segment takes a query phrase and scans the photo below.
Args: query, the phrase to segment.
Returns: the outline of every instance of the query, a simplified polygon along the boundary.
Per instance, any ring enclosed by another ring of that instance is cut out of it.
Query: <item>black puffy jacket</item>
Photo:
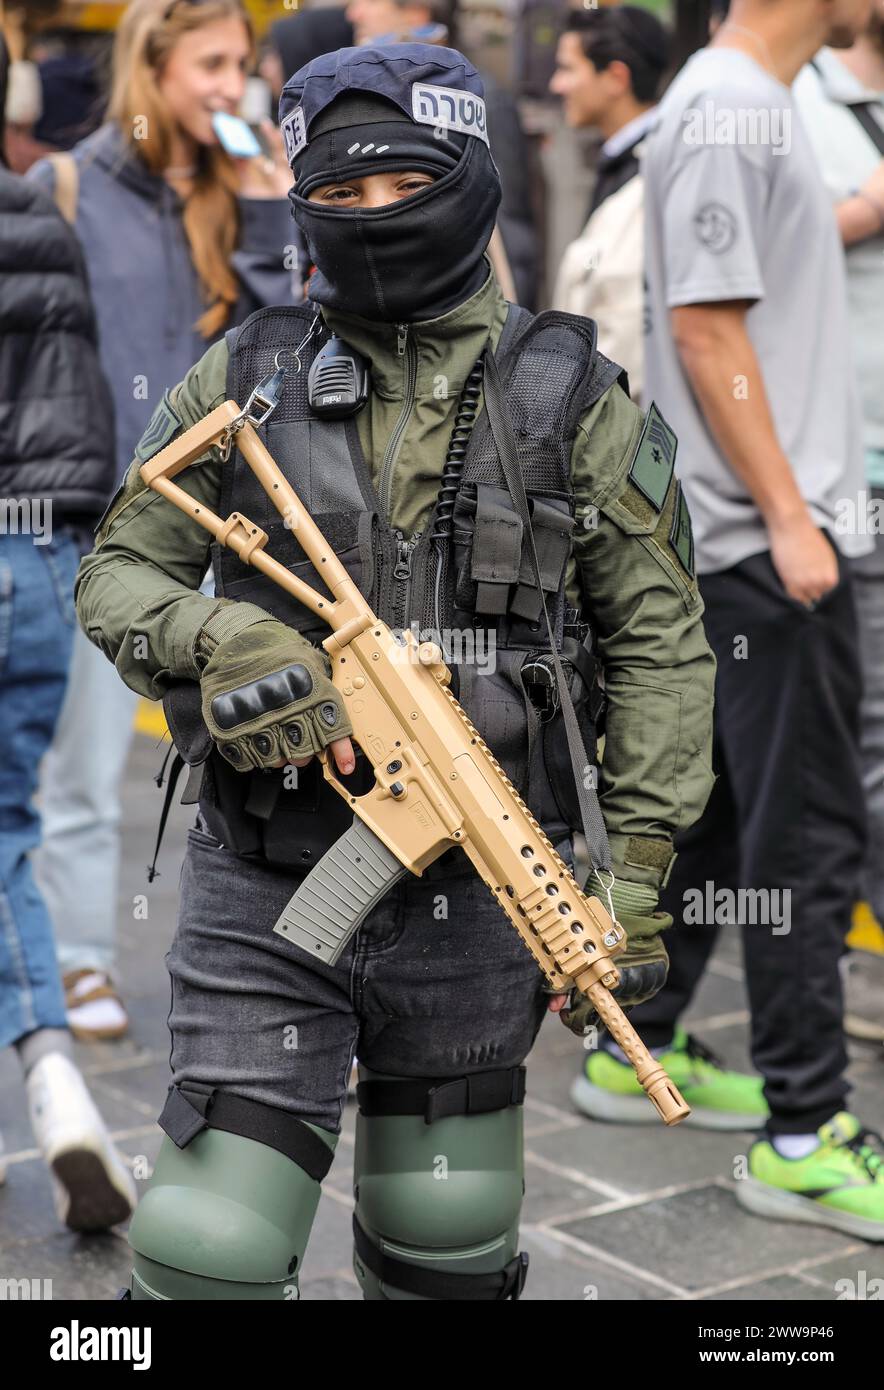
[[[0,166],[0,496],[51,500],[55,522],[92,523],[103,512],[115,478],[113,404],[98,361],[95,323],[84,264],[77,240],[44,190]]]

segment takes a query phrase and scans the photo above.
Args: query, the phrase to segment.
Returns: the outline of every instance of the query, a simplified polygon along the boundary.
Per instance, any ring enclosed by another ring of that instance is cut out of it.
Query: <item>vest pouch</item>
[[[480,483],[463,487],[453,511],[453,540],[455,575],[455,605],[460,610],[496,619],[506,615],[513,622],[521,621],[536,629],[542,622],[541,600],[535,582],[528,540],[508,489]],[[568,500],[559,497],[528,495],[543,593],[550,597],[559,593],[570,551],[574,521]]]
[[[262,825],[262,854],[268,863],[307,874],[332,845],[353,824],[353,808],[325,781],[320,764],[315,758],[304,767],[298,769],[298,787],[285,787],[284,768],[277,772],[282,785],[271,815]],[[352,795],[358,796],[370,790],[374,783],[374,772],[367,758],[357,751],[356,768],[347,776],[338,773],[339,779]]]
[[[547,596],[559,593],[571,547],[571,536],[575,523],[568,500],[559,498],[534,496],[528,497],[542,590]],[[517,584],[509,605],[509,614],[532,623],[542,622],[541,598],[536,585],[528,538],[525,537],[517,579]]]
[[[261,852],[261,840],[258,822],[245,814],[244,808],[250,787],[251,774],[239,773],[214,748],[205,763],[199,798],[199,810],[207,829],[223,845],[239,855],[253,855]]]
[[[460,610],[489,617],[500,617],[507,611],[513,585],[518,581],[522,546],[522,524],[507,489],[483,483],[464,486],[458,497],[453,514],[453,538],[455,573],[455,606]]]
[[[451,560],[454,577],[454,609],[471,614],[475,611],[475,586],[470,577],[474,523],[476,507],[476,488],[474,484],[462,484],[457,495],[452,515]]]

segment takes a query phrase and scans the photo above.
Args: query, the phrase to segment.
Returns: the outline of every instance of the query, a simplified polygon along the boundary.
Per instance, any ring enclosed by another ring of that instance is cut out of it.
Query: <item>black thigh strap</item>
[[[524,1103],[526,1067],[520,1066],[509,1069],[481,1072],[458,1078],[409,1078],[360,1082],[357,1087],[357,1100],[362,1116],[423,1115],[426,1123],[455,1115],[485,1113]]]
[[[432,1300],[475,1300],[500,1301],[519,1298],[526,1280],[529,1258],[527,1252],[521,1252],[500,1271],[473,1274],[447,1273],[410,1264],[377,1249],[363,1230],[354,1213],[353,1224],[356,1253],[366,1267],[382,1282],[402,1291]]]
[[[195,1083],[170,1086],[165,1106],[158,1119],[159,1125],[179,1148],[184,1148],[196,1134],[209,1126],[255,1140],[281,1152],[320,1183],[327,1174],[334,1159],[333,1150],[298,1117],[278,1108]]]

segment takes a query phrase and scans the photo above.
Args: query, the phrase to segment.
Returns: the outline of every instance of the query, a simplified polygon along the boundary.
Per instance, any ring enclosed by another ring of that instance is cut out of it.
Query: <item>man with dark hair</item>
[[[626,369],[633,398],[639,399],[643,384],[642,294],[643,263],[643,192],[639,172],[640,145],[653,121],[655,96],[667,63],[668,45],[667,33],[654,17],[633,5],[609,9],[573,12],[566,21],[557,49],[557,66],[549,88],[563,98],[565,119],[570,126],[597,126],[604,137],[588,221],[580,236],[565,249],[551,301],[554,308],[592,318],[597,323],[599,348]]]
[[[605,140],[598,166],[598,176],[590,208],[590,216],[603,200],[627,183],[638,171],[636,148],[652,123],[651,115],[668,61],[668,41],[665,29],[652,15],[635,6],[629,5],[573,12],[566,19],[557,52],[557,67],[549,89],[563,98],[565,119],[573,127],[597,126]]]

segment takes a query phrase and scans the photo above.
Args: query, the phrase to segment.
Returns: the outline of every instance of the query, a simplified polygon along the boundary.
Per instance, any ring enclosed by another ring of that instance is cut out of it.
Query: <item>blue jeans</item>
[[[138,696],[124,684],[111,661],[78,628],[74,637],[70,681],[51,746],[41,769],[40,790],[43,813],[43,840],[32,861],[37,885],[55,924],[58,962],[62,973],[84,969],[115,973],[120,850],[121,786],[133,735]]]
[[[7,1046],[40,1027],[66,1027],[64,998],[55,955],[52,926],[47,909],[34,884],[29,856],[40,840],[40,818],[33,805],[39,763],[52,738],[66,686],[75,624],[73,585],[79,558],[79,550],[72,536],[59,527],[47,544],[36,544],[31,535],[0,535],[0,724],[4,747],[0,760],[0,1047]]]

